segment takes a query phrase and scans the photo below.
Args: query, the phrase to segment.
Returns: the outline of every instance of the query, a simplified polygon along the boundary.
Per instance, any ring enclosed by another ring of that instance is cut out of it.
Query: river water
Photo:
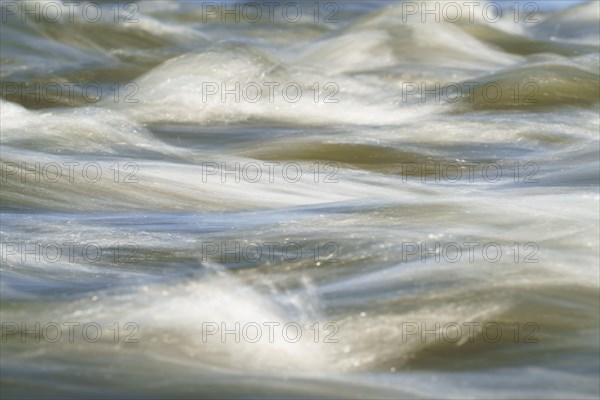
[[[2,398],[599,398],[599,276],[599,2],[439,2],[435,3],[370,1],[320,2],[203,2],[67,3],[45,2],[2,2],[1,49],[1,316],[2,326],[1,387]]]

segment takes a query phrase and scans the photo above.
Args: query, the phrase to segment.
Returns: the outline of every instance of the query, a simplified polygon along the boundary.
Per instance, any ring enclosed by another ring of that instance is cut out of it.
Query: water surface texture
[[[75,3],[50,1],[2,2],[1,43],[1,296],[2,348],[0,361],[2,398],[266,398],[597,399],[600,394],[599,206],[600,2],[477,2],[405,2],[370,1],[229,2],[169,1]]]

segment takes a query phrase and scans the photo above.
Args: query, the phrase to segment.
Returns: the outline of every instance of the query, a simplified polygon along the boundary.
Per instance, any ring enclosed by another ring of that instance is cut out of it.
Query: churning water
[[[599,398],[599,2],[313,2],[108,2],[3,1],[1,29],[1,242],[1,391],[4,398]]]

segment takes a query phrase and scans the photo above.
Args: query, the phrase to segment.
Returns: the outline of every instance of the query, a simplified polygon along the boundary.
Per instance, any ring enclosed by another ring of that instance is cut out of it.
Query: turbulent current
[[[236,2],[226,1],[64,2],[49,1],[1,2],[1,300],[1,398],[518,398],[595,399],[600,395],[599,204],[600,2],[360,1]]]

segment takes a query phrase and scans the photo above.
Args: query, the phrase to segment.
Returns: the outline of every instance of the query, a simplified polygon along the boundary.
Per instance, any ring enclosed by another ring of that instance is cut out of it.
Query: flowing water
[[[599,2],[502,2],[489,9],[477,1],[469,19],[465,3],[427,15],[420,2],[297,2],[294,9],[263,3],[247,3],[151,1],[130,3],[101,2],[95,5],[42,2],[2,2],[1,49],[1,195],[1,390],[5,398],[599,398],[599,274]]]

